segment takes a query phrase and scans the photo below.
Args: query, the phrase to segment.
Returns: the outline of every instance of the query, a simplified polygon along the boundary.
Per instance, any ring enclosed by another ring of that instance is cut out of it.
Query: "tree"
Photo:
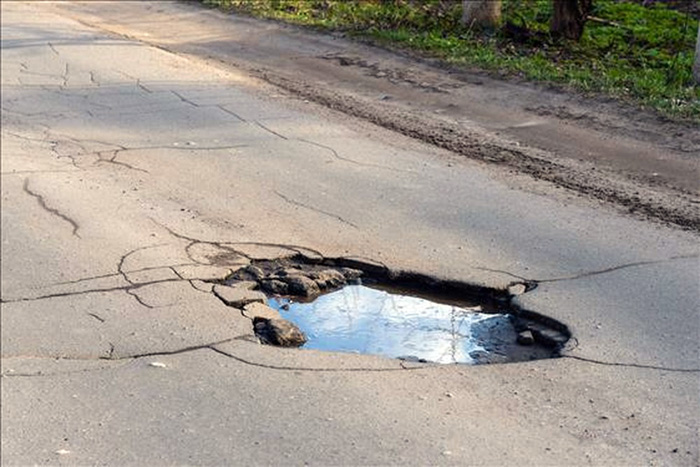
[[[463,0],[462,3],[463,8],[462,23],[467,26],[474,26],[484,28],[493,28],[497,27],[501,17],[501,0]]]
[[[551,20],[550,29],[551,33],[556,36],[560,36],[574,40],[579,40],[583,32],[585,23],[592,7],[593,0],[552,0],[553,4],[553,15]]]

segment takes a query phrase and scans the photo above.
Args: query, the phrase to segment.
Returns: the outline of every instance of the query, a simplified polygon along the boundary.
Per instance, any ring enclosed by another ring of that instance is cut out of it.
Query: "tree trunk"
[[[696,83],[700,86],[700,24],[699,22],[698,33],[696,43],[695,60],[693,70],[693,75]]]
[[[493,28],[497,27],[501,16],[501,0],[463,0],[462,3],[463,8],[462,23],[467,26],[474,26],[484,28]]]
[[[553,0],[553,13],[550,30],[553,35],[562,36],[568,39],[579,40],[584,30],[584,26],[592,5],[592,0]]]

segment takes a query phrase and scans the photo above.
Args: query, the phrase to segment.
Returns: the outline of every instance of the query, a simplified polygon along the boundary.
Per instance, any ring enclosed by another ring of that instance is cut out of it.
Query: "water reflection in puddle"
[[[295,323],[306,333],[309,339],[303,348],[380,355],[395,358],[403,358],[443,363],[482,363],[506,360],[507,348],[512,348],[516,339],[516,333],[508,315],[500,314],[483,314],[471,309],[436,303],[417,297],[395,294],[359,285],[353,285],[319,297],[311,303],[295,303],[286,298],[271,298],[268,303],[280,312],[282,317]]]

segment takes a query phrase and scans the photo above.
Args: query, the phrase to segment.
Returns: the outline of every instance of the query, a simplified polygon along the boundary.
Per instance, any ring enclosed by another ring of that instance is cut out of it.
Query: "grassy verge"
[[[352,35],[427,53],[456,65],[476,67],[503,75],[563,85],[585,92],[601,93],[654,109],[663,115],[676,119],[700,121],[700,87],[693,84],[692,67],[697,29],[697,20],[686,14],[668,8],[659,2],[645,8],[637,1],[595,0],[594,10],[580,42],[555,41],[548,35],[548,23],[551,13],[551,0],[503,0],[503,21],[518,27],[503,27],[489,34],[460,26],[461,2],[450,0],[201,0],[207,4],[248,14],[328,30],[344,31]]]

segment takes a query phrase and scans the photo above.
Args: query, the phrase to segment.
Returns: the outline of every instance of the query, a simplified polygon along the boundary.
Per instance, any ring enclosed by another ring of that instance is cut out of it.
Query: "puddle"
[[[512,317],[507,314],[481,313],[481,307],[460,307],[360,285],[350,285],[322,296],[309,303],[295,302],[288,298],[272,297],[267,304],[279,311],[283,318],[295,323],[307,336],[308,341],[303,348],[377,355],[393,358],[448,364],[459,363],[468,364],[493,363],[551,357],[551,352],[539,346],[525,347],[517,344],[517,333]]]
[[[369,354],[414,361],[448,364],[477,364],[513,362],[555,357],[571,335],[566,326],[548,317],[512,306],[511,300],[514,295],[525,293],[531,285],[525,284],[505,290],[486,289],[455,281],[445,281],[413,272],[393,272],[369,263],[343,258],[311,260],[301,256],[275,260],[258,260],[228,276],[222,283],[231,288],[228,297],[219,296],[229,304],[244,309],[245,305],[239,301],[248,295],[252,301],[266,295],[269,308],[243,311],[253,321],[255,332],[262,343],[273,345],[288,345],[327,351]],[[292,331],[302,338],[291,340]]]

